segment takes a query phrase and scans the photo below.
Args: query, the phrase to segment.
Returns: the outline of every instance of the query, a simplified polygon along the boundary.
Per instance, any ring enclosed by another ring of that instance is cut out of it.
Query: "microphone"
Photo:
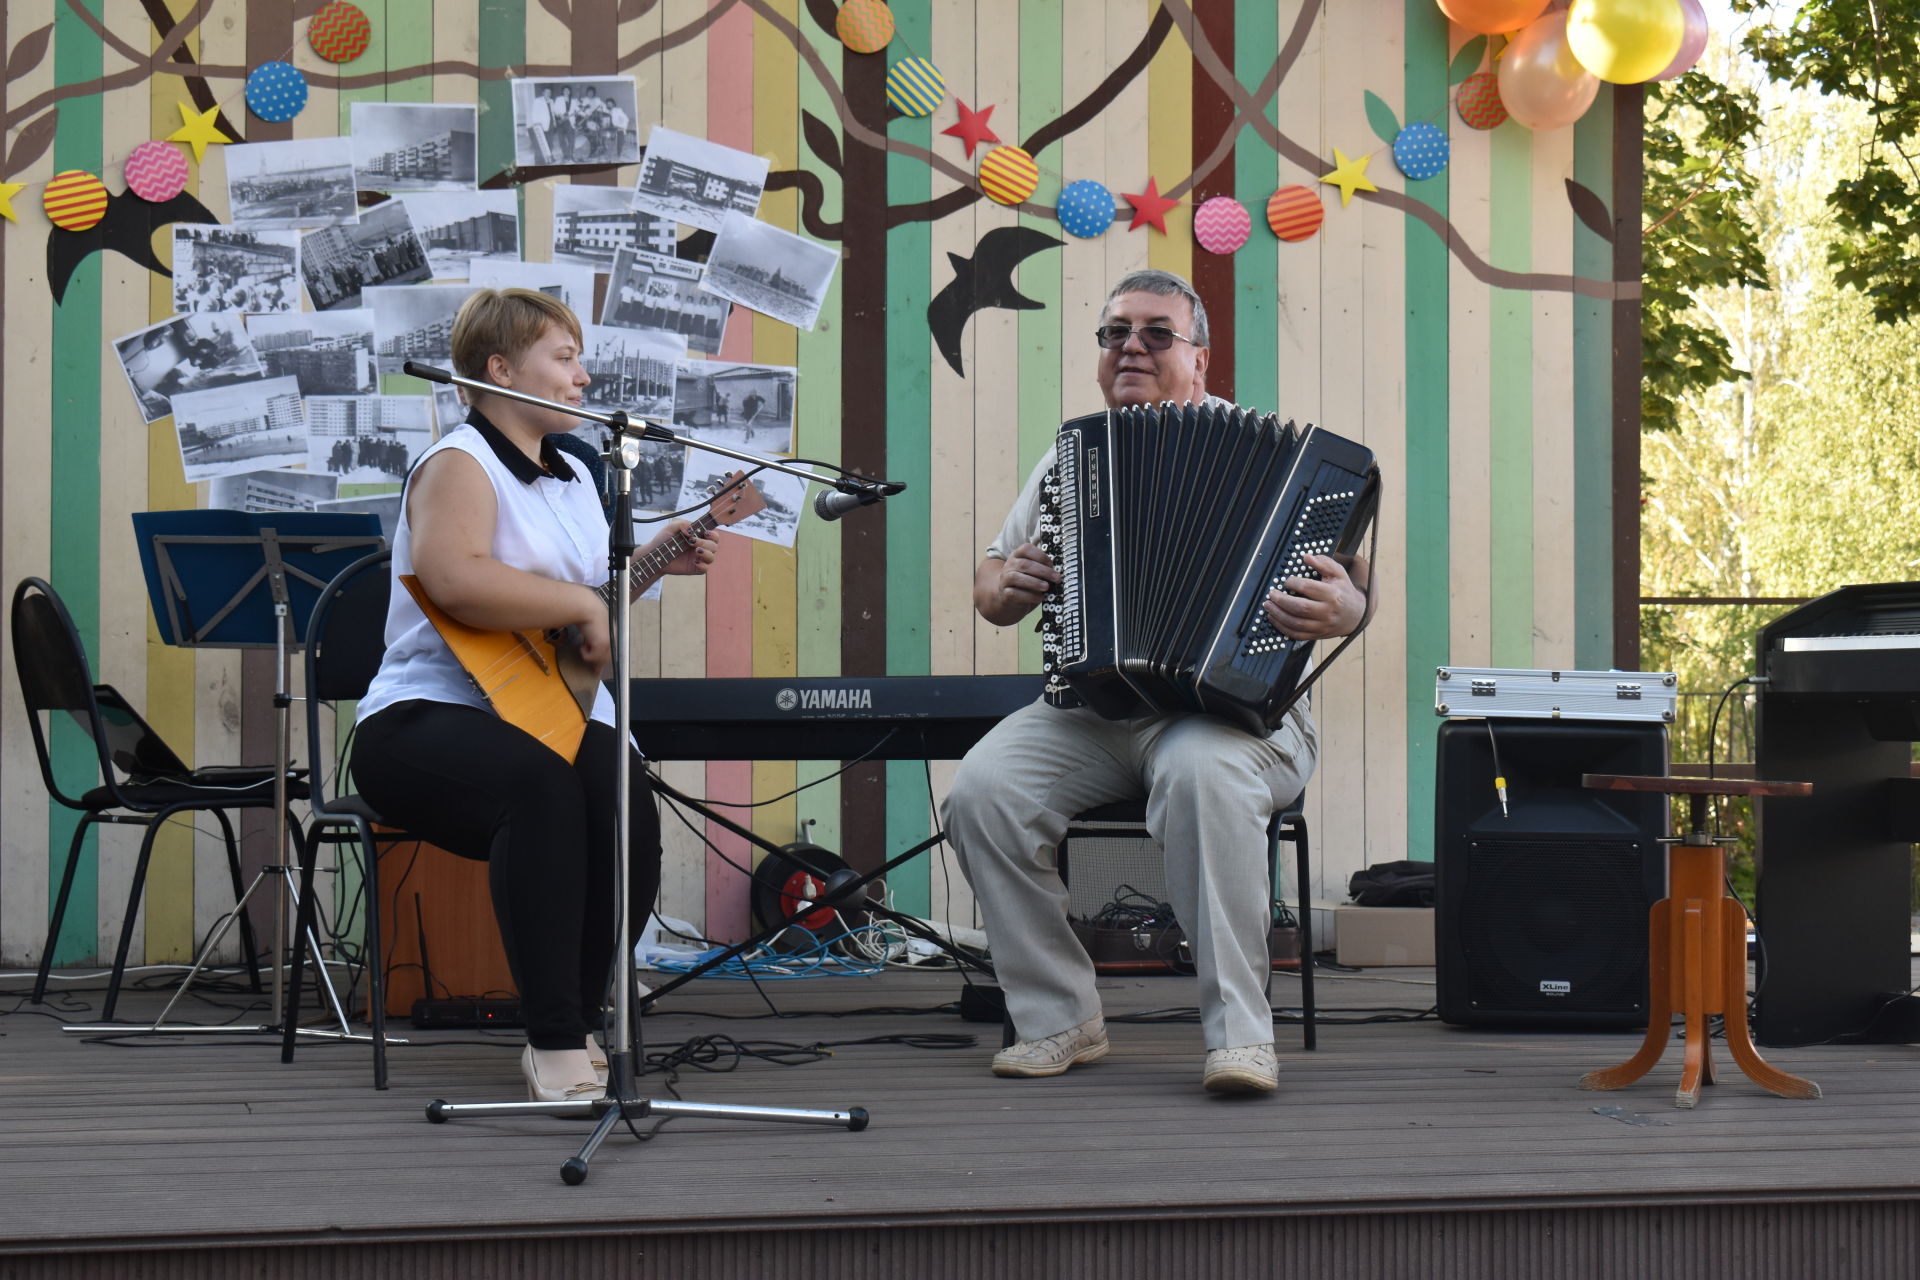
[[[836,521],[849,512],[859,507],[877,504],[884,495],[877,489],[861,489],[850,492],[824,489],[817,494],[813,505],[816,513],[823,521]]]
[[[403,372],[409,375],[433,382],[444,384],[450,383],[451,377],[447,370],[409,360],[403,363]]]

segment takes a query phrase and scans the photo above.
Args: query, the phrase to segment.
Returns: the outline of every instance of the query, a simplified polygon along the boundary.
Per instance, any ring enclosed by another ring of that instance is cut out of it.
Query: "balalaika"
[[[1043,483],[1039,544],[1053,559],[1063,581],[1042,603],[1042,648],[1048,700],[1062,706],[1082,702],[1106,718],[1119,719],[1149,710],[1207,712],[1261,734],[1271,731],[1302,689],[1312,643],[1294,641],[1272,628],[1261,606],[1269,590],[1290,577],[1315,577],[1304,556],[1353,553],[1378,509],[1379,477],[1371,450],[1315,427],[1300,428],[1238,407],[1168,403],[1111,410],[1068,421],[1059,430],[1055,464]]]

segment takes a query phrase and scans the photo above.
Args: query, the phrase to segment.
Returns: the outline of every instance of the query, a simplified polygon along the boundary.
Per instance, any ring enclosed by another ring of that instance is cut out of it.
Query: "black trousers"
[[[597,1014],[615,948],[616,734],[606,724],[590,723],[574,764],[490,712],[452,704],[413,699],[384,708],[357,727],[350,770],[360,793],[387,821],[459,856],[488,861],[491,898],[534,1048],[578,1048]],[[629,916],[636,937],[657,892],[661,873],[658,813],[637,752],[626,753],[631,778]]]

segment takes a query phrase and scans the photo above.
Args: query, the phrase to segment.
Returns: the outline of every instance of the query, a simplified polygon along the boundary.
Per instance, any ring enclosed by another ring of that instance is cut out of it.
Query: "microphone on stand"
[[[813,508],[822,521],[836,521],[849,512],[859,507],[877,504],[884,495],[876,489],[859,489],[845,492],[831,489],[822,489],[816,496]]]

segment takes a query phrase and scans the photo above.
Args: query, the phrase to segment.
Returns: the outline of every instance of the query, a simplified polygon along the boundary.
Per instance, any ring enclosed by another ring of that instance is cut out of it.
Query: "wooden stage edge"
[[[1192,1005],[1189,978],[1103,978],[1114,1053],[1056,1080],[1000,1081],[985,1070],[998,1030],[940,1011],[960,990],[954,975],[918,971],[766,984],[778,1019],[747,984],[702,980],[644,1023],[652,1051],[702,1035],[832,1047],[832,1056],[786,1068],[753,1058],[726,1072],[681,1069],[678,1092],[694,1102],[870,1110],[866,1132],[680,1118],[644,1145],[616,1132],[579,1188],[557,1176],[589,1126],[542,1117],[425,1121],[428,1100],[513,1101],[519,1086],[513,1035],[435,1032],[393,1049],[393,1089],[374,1092],[365,1046],[307,1043],[287,1066],[268,1037],[179,1037],[115,1046],[68,1035],[13,996],[23,985],[0,977],[0,1273],[71,1280],[192,1277],[646,1275],[1039,1278],[1198,1276],[1910,1277],[1920,1267],[1920,1046],[1836,1045],[1769,1050],[1769,1058],[1821,1083],[1822,1100],[1778,1099],[1728,1070],[1690,1112],[1673,1108],[1674,1067],[1618,1093],[1580,1092],[1579,1075],[1621,1057],[1635,1033],[1465,1030],[1402,1017],[1431,1007],[1431,969],[1322,973],[1320,1050],[1301,1052],[1297,1025],[1277,1026],[1282,1089],[1268,1098],[1218,1099],[1199,1090],[1199,1027],[1157,1013]],[[87,1022],[98,992],[64,991],[60,1017]],[[193,1022],[234,1017],[241,1002],[223,995],[189,1012]],[[970,1036],[970,1047],[923,1048],[899,1038]],[[1276,974],[1274,1005],[1290,1009],[1297,980]],[[156,1013],[162,996],[137,993],[128,1014]]]

